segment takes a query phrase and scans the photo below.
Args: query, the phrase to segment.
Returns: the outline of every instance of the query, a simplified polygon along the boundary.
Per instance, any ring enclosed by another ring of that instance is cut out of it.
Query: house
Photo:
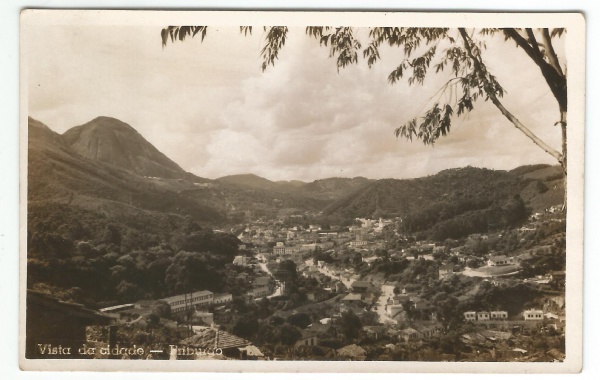
[[[411,327],[410,327],[400,331],[399,335],[402,340],[403,338],[405,342],[413,341],[415,340],[419,340],[423,338],[423,334],[419,331]]]
[[[344,297],[340,300],[342,303],[359,305],[360,306],[364,306],[365,304],[360,293],[350,293]]]
[[[508,257],[504,255],[497,255],[495,256],[491,256],[488,260],[488,266],[501,266],[514,264],[514,257]]]
[[[465,321],[476,321],[477,319],[477,313],[474,311],[468,311],[463,313]]]
[[[294,346],[296,347],[307,346],[314,346],[318,345],[318,339],[316,335],[317,334],[313,334],[309,333],[304,335],[299,339],[295,342]]]
[[[453,274],[454,270],[454,264],[445,264],[440,267],[438,272],[439,274],[439,278],[442,279]]]
[[[400,304],[397,304],[393,305],[388,305],[387,308],[387,313],[390,318],[393,318],[404,311],[404,309],[402,305]]]
[[[249,264],[248,259],[248,257],[240,255],[241,256],[235,256],[233,263],[235,265],[242,266],[246,266]]]
[[[371,286],[371,284],[369,282],[365,281],[354,281],[351,285],[351,290],[354,292],[366,292]]]
[[[248,296],[252,298],[260,298],[265,297],[271,294],[271,292],[269,286],[262,286],[258,287],[255,287],[247,293]]]
[[[544,314],[542,310],[532,309],[531,309],[524,311],[523,314],[525,320],[543,320]]]
[[[460,339],[462,343],[470,345],[484,345],[489,342],[487,342],[487,338],[481,334],[477,333],[473,332],[475,333],[469,333],[461,335]]]
[[[225,355],[232,357],[239,357],[239,352],[238,348],[242,347],[246,347],[252,343],[245,339],[232,334],[225,331],[210,327],[198,326],[194,328],[195,335],[180,341],[181,347],[177,347],[176,356],[181,356],[189,358],[189,355],[184,347],[200,348],[202,350],[192,350],[192,352],[196,351],[205,354],[207,349],[221,349]],[[192,355],[200,355],[195,353]]]
[[[443,331],[442,327],[440,325],[436,324],[428,324],[430,325],[422,324],[424,325],[415,326],[422,335],[423,338],[429,338]]]
[[[490,314],[490,318],[493,320],[506,320],[508,317],[508,313],[505,311],[491,311]]]
[[[433,253],[436,254],[443,254],[445,251],[445,246],[434,246],[433,249]]]
[[[490,313],[486,311],[482,311],[477,313],[477,320],[480,321],[489,321],[490,319]]]
[[[182,312],[190,308],[206,307],[212,304],[214,295],[211,291],[204,290],[191,293],[187,293],[169,297],[162,299],[164,301],[169,305],[173,314]]]
[[[363,240],[358,240],[356,241],[351,241],[349,244],[349,246],[354,248],[359,247],[367,246],[368,242]]]

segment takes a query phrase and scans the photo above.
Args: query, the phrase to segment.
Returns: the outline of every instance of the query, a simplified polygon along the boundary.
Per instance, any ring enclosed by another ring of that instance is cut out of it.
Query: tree
[[[287,322],[295,326],[300,328],[304,328],[309,327],[307,326],[311,324],[311,321],[310,316],[305,313],[295,313],[287,317]]]
[[[368,29],[368,40],[365,45],[361,40],[359,28],[311,26],[306,28],[306,35],[319,41],[320,46],[329,47],[330,57],[335,59],[338,70],[347,66],[358,63],[360,53],[370,69],[380,58],[380,47],[385,44],[403,49],[404,58],[388,76],[388,81],[393,85],[408,76],[408,85],[423,84],[433,65],[435,73],[450,71],[451,77],[431,99],[426,111],[396,128],[395,135],[410,140],[417,139],[428,145],[433,145],[438,139],[449,133],[453,117],[468,113],[473,110],[477,100],[491,101],[504,117],[533,142],[557,160],[563,169],[565,184],[565,208],[566,203],[567,151],[567,109],[568,104],[566,66],[558,57],[554,44],[566,32],[565,29],[531,28],[486,28],[477,30],[462,28],[373,27]],[[538,67],[547,85],[557,102],[559,125],[562,137],[561,151],[554,149],[536,135],[505,107],[501,100],[504,95],[504,90],[493,74],[487,69],[482,53],[487,49],[485,40],[495,35],[500,35],[526,53],[532,64]],[[286,41],[289,30],[286,26],[264,27],[265,38],[261,53],[263,71],[275,63]],[[170,41],[182,41],[189,37],[200,35],[202,40],[206,37],[208,26],[170,26],[161,30],[163,47]],[[252,33],[252,27],[240,26],[240,32],[245,35]]]
[[[258,330],[260,325],[258,319],[254,318],[242,318],[238,320],[233,328],[233,333],[241,337],[246,338],[251,338]]]
[[[350,310],[342,313],[340,320],[340,328],[346,339],[351,340],[357,338],[359,334],[362,329],[362,324],[359,317]]]

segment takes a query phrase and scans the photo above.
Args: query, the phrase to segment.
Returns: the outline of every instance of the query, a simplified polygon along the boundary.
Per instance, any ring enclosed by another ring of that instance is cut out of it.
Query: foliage
[[[339,321],[340,327],[340,331],[342,332],[346,339],[351,340],[356,339],[359,335],[362,328],[362,324],[360,319],[353,311],[349,310],[350,311],[343,312]]]

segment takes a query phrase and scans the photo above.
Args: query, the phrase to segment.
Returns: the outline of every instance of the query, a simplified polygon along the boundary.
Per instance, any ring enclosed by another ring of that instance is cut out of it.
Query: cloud
[[[211,32],[203,43],[195,39],[161,48],[158,27],[89,27],[61,26],[34,30],[30,59],[30,114],[60,132],[101,115],[114,116],[130,124],[160,150],[184,168],[201,176],[212,178],[239,173],[253,173],[275,180],[310,180],[333,176],[364,176],[373,178],[422,176],[452,167],[471,165],[506,169],[529,163],[552,162],[551,158],[512,126],[492,104],[479,101],[470,115],[454,118],[451,133],[437,142],[434,147],[394,138],[394,129],[420,112],[444,82],[445,76],[428,77],[424,86],[408,86],[405,81],[392,86],[387,83],[387,74],[403,59],[400,49],[382,48],[382,60],[369,70],[364,62],[338,71],[327,50],[304,35],[303,28],[293,28],[275,66],[261,73],[259,54],[261,33],[248,38],[240,37],[237,28],[222,28]],[[503,101],[524,123],[554,146],[560,146],[560,133],[553,125],[557,116],[552,96],[546,89],[536,66],[527,65],[527,57],[501,41],[491,41],[484,57],[508,92]]]

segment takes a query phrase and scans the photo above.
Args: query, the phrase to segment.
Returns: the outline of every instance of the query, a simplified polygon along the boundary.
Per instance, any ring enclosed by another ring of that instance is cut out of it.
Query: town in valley
[[[565,281],[566,240],[561,171],[550,165],[534,165],[503,171],[469,167],[450,169],[428,177],[402,180],[370,180],[366,178],[333,178],[310,182],[275,182],[249,174],[209,180],[187,173],[158,152],[141,163],[119,167],[87,155],[85,139],[113,139],[112,130],[141,141],[132,128],[113,118],[100,118],[60,135],[36,120],[29,119],[30,155],[27,317],[28,329],[27,354],[31,358],[49,358],[50,347],[71,347],[68,357],[174,360],[328,360],[518,362],[552,362],[565,360]],[[84,356],[76,349],[86,346]]]

